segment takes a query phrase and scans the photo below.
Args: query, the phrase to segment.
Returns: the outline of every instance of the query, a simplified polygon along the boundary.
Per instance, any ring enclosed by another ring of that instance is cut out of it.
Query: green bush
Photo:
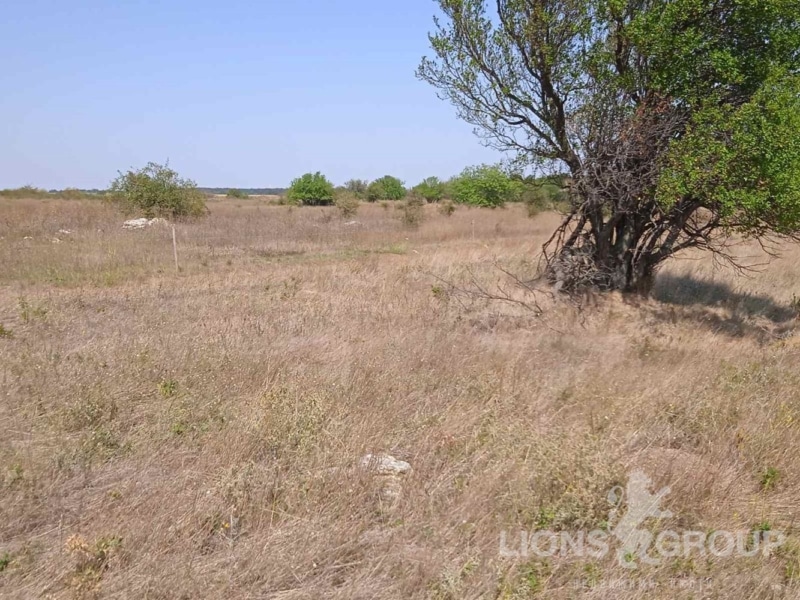
[[[422,197],[428,202],[439,202],[444,197],[445,191],[445,184],[436,177],[428,177],[413,188],[412,191]]]
[[[149,218],[158,217],[168,218],[204,215],[207,211],[204,195],[192,180],[182,178],[167,165],[161,165],[151,162],[141,169],[120,174],[111,184],[110,189],[113,198],[127,214],[137,213]]]
[[[468,167],[458,176],[449,183],[450,190],[454,200],[459,203],[495,208],[503,206],[507,202],[517,200],[522,190],[522,182],[513,179],[498,166],[481,165],[476,167]]]
[[[402,181],[392,176],[387,175],[372,182],[368,187],[366,192],[368,201],[373,202],[383,200],[399,200],[405,197],[407,192]]]
[[[307,173],[298,178],[293,180],[286,196],[290,202],[298,204],[319,206],[320,205],[330,205],[334,203],[334,186],[326,177],[319,172],[314,173]]]
[[[229,189],[226,195],[228,198],[239,199],[245,199],[249,198],[249,194],[239,189]]]

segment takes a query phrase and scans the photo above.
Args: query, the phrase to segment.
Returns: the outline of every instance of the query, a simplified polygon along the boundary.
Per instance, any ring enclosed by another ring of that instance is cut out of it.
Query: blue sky
[[[414,71],[423,55],[430,54],[427,37],[437,5],[431,0],[322,0],[292,1],[130,0],[82,1],[4,0],[0,34],[0,188],[32,184],[44,188],[105,187],[119,170],[169,159],[171,166],[202,186],[283,187],[303,172],[320,170],[337,184],[352,177],[371,179],[391,173],[412,184],[429,175],[451,176],[467,165],[498,161],[502,156],[481,146],[468,124],[458,121],[453,107],[437,98],[433,88],[415,78]]]

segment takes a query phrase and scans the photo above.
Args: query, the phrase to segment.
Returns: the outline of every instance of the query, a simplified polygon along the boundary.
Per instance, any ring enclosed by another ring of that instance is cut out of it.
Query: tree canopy
[[[370,183],[366,191],[367,199],[371,202],[382,200],[399,200],[406,196],[407,191],[402,181],[395,177],[387,175]]]
[[[458,176],[452,179],[449,186],[453,201],[460,203],[494,208],[502,206],[507,202],[517,199],[522,188],[522,182],[513,179],[498,166],[481,165],[474,167],[468,167]]]
[[[567,169],[571,175],[570,210],[544,251],[548,276],[562,289],[586,286],[646,292],[659,265],[675,253],[690,248],[705,248],[733,261],[726,249],[733,235],[797,237],[800,224],[800,4],[794,0],[476,0],[438,0],[443,15],[429,39],[435,56],[423,59],[417,75],[434,86],[490,146],[514,153],[519,168]]]
[[[323,174],[317,172],[315,173],[307,173],[292,181],[289,189],[287,195],[290,201],[308,205],[331,205],[334,201],[334,186]]]
[[[169,218],[204,215],[207,210],[205,202],[205,194],[198,189],[194,181],[182,178],[168,164],[162,165],[151,162],[137,171],[132,169],[125,173],[120,172],[118,176],[111,184],[109,189],[113,197],[127,214],[139,213],[146,218],[165,217]]]
[[[433,176],[425,179],[412,188],[412,192],[419,195],[428,202],[439,202],[444,197],[445,191],[445,184],[437,177]]]

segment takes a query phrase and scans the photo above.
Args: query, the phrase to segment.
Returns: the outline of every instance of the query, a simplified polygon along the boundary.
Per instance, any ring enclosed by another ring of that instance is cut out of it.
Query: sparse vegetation
[[[535,263],[519,249],[540,247],[561,217],[546,209],[530,220],[520,203],[498,210],[459,207],[448,216],[413,195],[403,201],[360,205],[357,226],[345,226],[334,207],[269,206],[257,200],[209,202],[210,218],[178,224],[183,271],[174,274],[170,236],[123,234],[115,207],[89,200],[0,199],[0,317],[13,336],[0,339],[0,495],[0,596],[20,599],[44,588],[53,597],[139,596],[177,589],[188,597],[258,597],[291,589],[293,595],[386,598],[578,598],[585,593],[604,599],[608,586],[648,584],[625,591],[630,600],[674,600],[674,579],[701,582],[708,595],[735,600],[774,597],[777,584],[792,594],[800,578],[791,499],[800,493],[793,457],[800,451],[797,360],[796,313],[791,303],[800,273],[800,249],[784,246],[788,258],[740,280],[698,253],[661,271],[650,300],[590,296],[581,307],[542,295],[542,313],[530,310],[531,294],[503,273],[535,274]],[[691,555],[629,571],[609,557],[543,560],[499,557],[500,531],[509,531],[508,545],[519,544],[519,531],[612,529],[608,491],[624,485],[635,467],[653,477],[652,491],[671,486],[666,506],[675,516],[646,522],[648,531],[755,529],[750,548],[769,531],[787,531],[787,545],[769,558],[721,559]],[[412,471],[402,479],[396,504],[387,503],[382,481],[357,466],[366,453],[386,452],[411,464]],[[424,211],[425,219],[410,227],[403,223],[408,200]],[[760,262],[759,244],[744,240],[735,251]],[[69,242],[53,245],[51,237],[60,227],[74,232]]]

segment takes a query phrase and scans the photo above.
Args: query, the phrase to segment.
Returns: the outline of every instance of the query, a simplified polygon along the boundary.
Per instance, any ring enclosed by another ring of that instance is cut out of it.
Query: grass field
[[[690,255],[667,265],[648,301],[615,296],[586,299],[583,309],[540,295],[543,313],[458,292],[447,284],[527,299],[498,267],[523,275],[533,273],[537,251],[559,219],[550,212],[529,220],[520,205],[497,211],[461,208],[448,218],[429,205],[420,229],[404,229],[395,207],[362,206],[352,223],[330,208],[291,208],[253,200],[212,200],[209,218],[176,226],[180,269],[176,273],[170,228],[122,231],[120,215],[99,201],[0,200],[0,598],[352,598],[363,599],[684,598],[755,599],[796,598],[800,592],[800,537],[795,530],[800,501],[800,336],[794,337],[800,288],[800,250],[795,247],[747,279],[716,267],[709,257]],[[613,550],[605,556],[504,557],[499,550],[503,532],[611,529],[609,493],[638,468],[652,477],[654,491],[670,486],[663,505],[673,516],[643,523],[649,531],[781,531],[788,540],[771,556],[675,556],[633,570],[621,567]],[[392,478],[358,467],[366,453],[387,453],[412,465],[410,473]],[[765,260],[757,246],[744,244],[735,251],[753,264]]]

